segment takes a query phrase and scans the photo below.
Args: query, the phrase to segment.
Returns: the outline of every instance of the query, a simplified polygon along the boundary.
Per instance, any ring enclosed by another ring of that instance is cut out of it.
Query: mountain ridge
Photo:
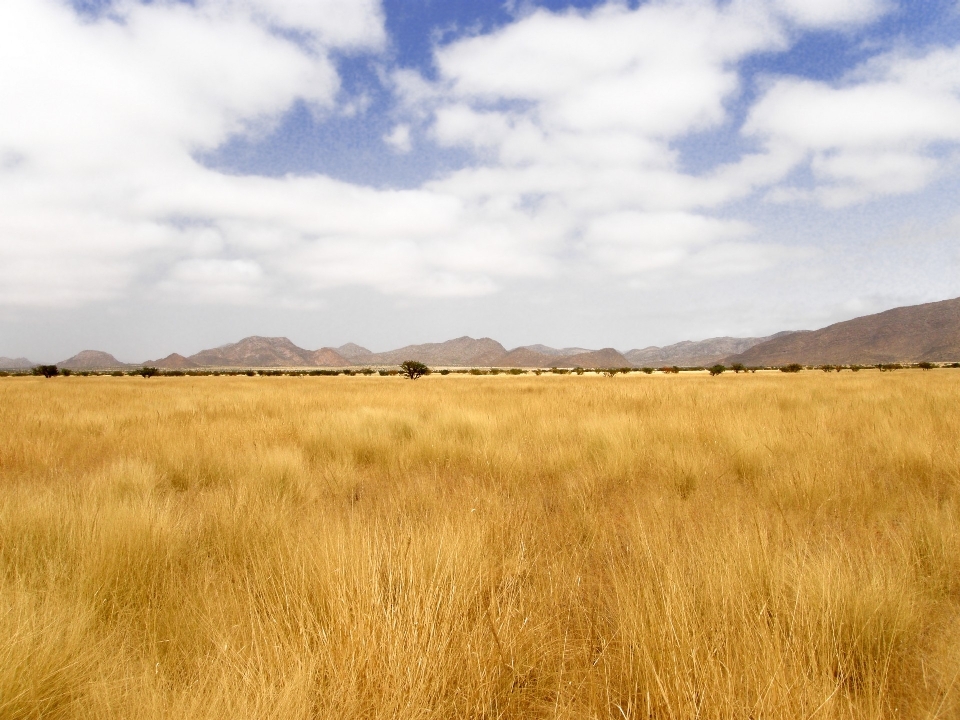
[[[543,345],[524,345],[509,350],[495,339],[464,336],[439,343],[423,343],[377,353],[354,343],[308,351],[285,337],[252,336],[186,357],[177,353],[142,364],[164,369],[395,366],[407,360],[417,360],[433,367],[606,368],[619,367],[705,366],[716,363],[773,366],[788,364],[864,364],[960,360],[960,297],[947,300],[897,308],[836,323],[816,331],[783,331],[766,337],[722,337],[635,349],[623,353],[613,348],[594,350],[576,347],[558,349]],[[124,369],[139,365],[119,362],[112,354],[93,350],[85,350],[57,364],[67,369],[82,370]],[[0,358],[0,369],[24,370],[36,366],[26,358]]]
[[[37,366],[37,364],[24,357],[12,358],[4,357],[0,357],[0,370],[21,370],[30,369]]]
[[[119,361],[112,355],[103,351],[91,350],[84,350],[67,359],[57,363],[58,367],[71,370],[111,370],[120,369],[131,367],[131,365]]]
[[[746,365],[771,366],[795,363],[810,365],[831,364],[865,364],[932,361],[937,362],[960,360],[960,297],[947,300],[910,306],[903,306],[833,324],[819,330],[799,332],[766,341],[725,359],[728,364],[739,363]]]

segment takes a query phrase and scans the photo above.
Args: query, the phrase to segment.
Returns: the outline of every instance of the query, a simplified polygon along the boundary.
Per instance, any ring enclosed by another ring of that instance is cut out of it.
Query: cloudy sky
[[[55,361],[86,348],[104,349],[127,361],[195,351],[253,334],[284,335],[309,348],[355,341],[376,350],[470,334],[518,344],[629,348],[723,335],[752,335],[819,326],[868,312],[960,295],[960,4],[955,0],[652,0],[152,0],[1,0],[0,13],[0,355]]]

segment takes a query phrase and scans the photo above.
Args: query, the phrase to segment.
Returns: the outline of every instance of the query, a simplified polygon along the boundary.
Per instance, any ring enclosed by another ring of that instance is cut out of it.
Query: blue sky
[[[911,3],[892,0],[661,0],[657,2],[506,2],[490,0],[198,0],[7,0],[0,9],[0,95],[9,111],[0,120],[0,355],[55,361],[92,346],[132,362],[177,351],[187,353],[252,334],[284,335],[309,348],[354,341],[378,349],[469,334],[519,344],[631,348],[722,335],[761,335],[784,329],[809,328],[888,307],[960,296],[960,5],[953,0]]]

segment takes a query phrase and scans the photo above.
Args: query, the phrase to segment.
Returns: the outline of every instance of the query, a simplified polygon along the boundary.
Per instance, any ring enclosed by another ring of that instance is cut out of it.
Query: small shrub
[[[446,376],[450,374],[450,370],[448,369],[443,369],[439,371],[439,374],[443,376]]]
[[[680,372],[680,368],[676,366],[667,366],[660,368],[660,371],[665,374],[676,374]]]
[[[525,374],[525,370],[524,370],[520,368],[511,368],[508,372],[512,375],[521,375]]]
[[[493,375],[499,375],[502,371],[498,368],[491,368],[490,370],[490,374]]]
[[[891,371],[902,369],[902,365],[898,363],[884,364],[882,363],[877,365],[877,369],[882,372]]]
[[[923,370],[929,370],[935,367],[933,363],[925,361],[918,363],[917,367]]]
[[[819,367],[819,369],[825,372],[830,372],[834,371],[835,367],[832,365],[824,364]]]
[[[741,372],[746,372],[746,367],[741,363],[732,363],[731,368],[737,375]]]
[[[10,373],[6,371],[0,371],[0,377],[9,377],[10,375]]]
[[[474,368],[470,369],[469,374],[477,376],[481,375],[485,375],[488,373],[487,372],[481,369],[477,368]]]
[[[803,370],[803,366],[797,363],[793,363],[786,365],[779,368],[781,372],[790,373],[798,373]]]
[[[960,362],[955,362],[951,364],[948,366],[951,368],[960,368]]]
[[[655,369],[648,367],[644,367],[640,370],[644,373],[649,375],[653,373]]]
[[[584,373],[584,368],[580,367],[573,368],[573,372],[579,376],[583,375]]]
[[[181,370],[171,370],[161,373],[165,376],[176,377],[181,377],[185,376],[185,372]]]
[[[539,377],[540,376],[542,375],[543,371],[542,369],[538,368],[534,370],[535,375]]]
[[[158,369],[154,367],[142,367],[135,371],[135,374],[147,379],[156,376],[160,374]]]
[[[71,376],[75,373],[73,371],[67,368],[65,368],[60,370],[60,375],[67,377]]]
[[[708,369],[711,376],[717,376],[725,372],[726,370],[725,366],[721,364],[716,364]]]

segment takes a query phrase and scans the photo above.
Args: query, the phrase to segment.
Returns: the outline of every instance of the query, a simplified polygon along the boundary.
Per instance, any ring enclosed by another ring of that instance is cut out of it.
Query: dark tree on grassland
[[[153,377],[159,375],[159,369],[152,367],[142,367],[137,370],[136,373],[144,378],[148,378]]]
[[[41,375],[46,378],[50,378],[59,375],[59,368],[55,365],[40,365],[32,369],[32,373],[37,376]]]
[[[726,369],[724,365],[720,364],[717,364],[709,368],[709,372],[711,376],[717,376],[723,373]]]
[[[403,375],[412,380],[415,380],[425,375],[430,374],[430,369],[424,364],[418,361],[409,360],[402,363],[400,367]]]

